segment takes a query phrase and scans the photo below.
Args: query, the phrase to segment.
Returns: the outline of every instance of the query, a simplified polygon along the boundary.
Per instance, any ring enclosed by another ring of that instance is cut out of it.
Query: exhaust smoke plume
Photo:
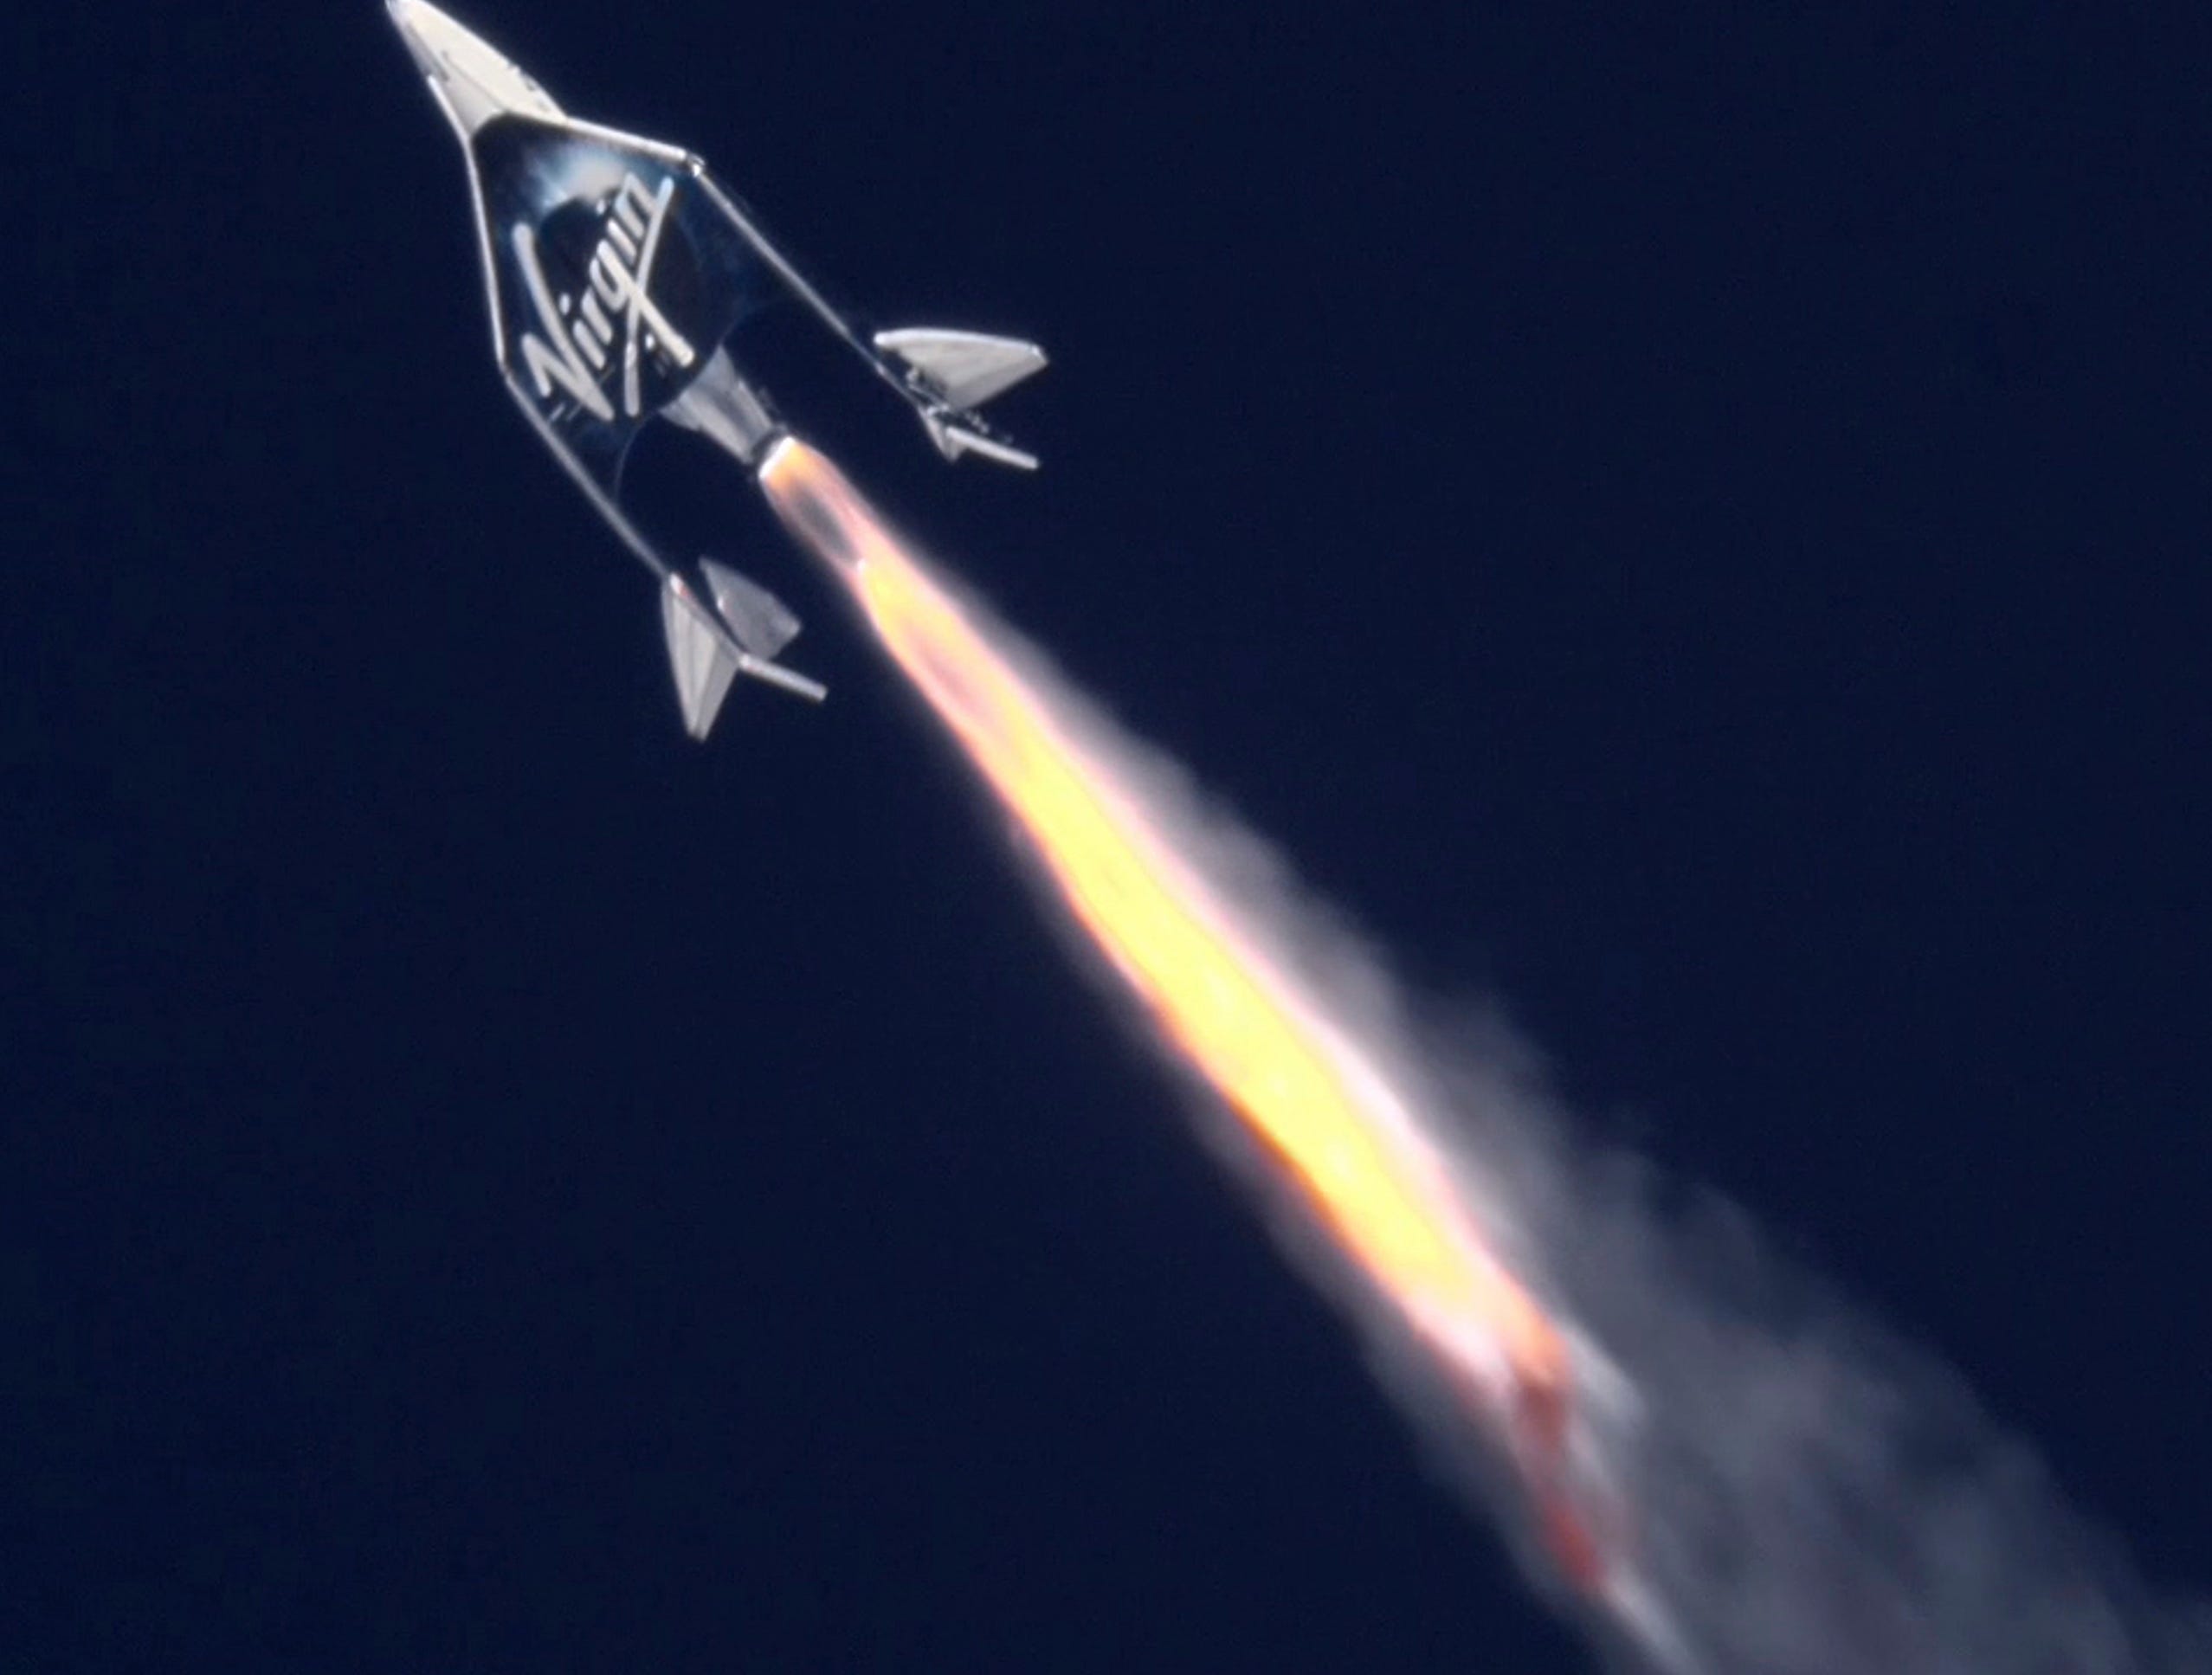
[[[834,569],[895,661],[1020,827],[1054,892],[1169,1051],[1229,1111],[1238,1161],[1251,1163],[1319,1278],[1349,1303],[1379,1364],[1451,1463],[1466,1466],[1536,1577],[1622,1665],[1751,1675],[2212,1671],[2208,1617],[2153,1606],[2093,1537],[2073,1523],[2027,1454],[1996,1434],[1945,1377],[1761,1255],[1725,1209],[1692,1228],[1658,1214],[1637,1170],[1574,1143],[1501,1039],[1488,1053],[1426,1050],[1375,959],[1306,899],[1258,842],[1201,804],[1181,774],[1126,739],[1003,628],[937,581],[821,454],[786,441],[759,471],[770,502],[793,534]]]

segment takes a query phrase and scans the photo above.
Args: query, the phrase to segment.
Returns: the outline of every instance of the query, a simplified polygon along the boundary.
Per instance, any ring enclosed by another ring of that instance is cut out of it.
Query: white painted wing
[[[1044,368],[1047,358],[1040,346],[1025,341],[965,332],[932,328],[908,328],[876,333],[873,340],[877,349],[896,356],[925,377],[953,407],[971,409]]]

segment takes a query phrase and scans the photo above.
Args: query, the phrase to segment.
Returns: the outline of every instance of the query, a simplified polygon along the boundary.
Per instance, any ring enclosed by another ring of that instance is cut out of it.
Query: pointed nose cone
[[[564,113],[532,78],[458,23],[423,0],[386,0],[388,12],[414,60],[464,143],[483,125],[501,114],[517,114],[558,121]]]

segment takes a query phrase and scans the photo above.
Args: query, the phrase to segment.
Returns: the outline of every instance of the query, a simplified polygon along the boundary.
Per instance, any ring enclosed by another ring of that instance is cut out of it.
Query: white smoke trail
[[[994,624],[991,633],[1099,761],[1120,782],[1142,787],[1146,810],[1235,917],[1430,1121],[1508,1261],[1618,1377],[1615,1389],[1584,1377],[1606,1473],[1627,1509],[1622,1559],[1654,1615],[1608,1638],[1625,1658],[1728,1675],[2172,1675],[2212,1671],[2212,1609],[2154,1601],[2112,1543],[2072,1515],[2030,1450],[1987,1419],[1957,1378],[1763,1246],[1748,1216],[1713,1195],[1673,1210],[1685,1195],[1651,1165],[1583,1141],[1535,1079],[1535,1057],[1499,1022],[1443,1034],[1421,1028],[1372,943],[1298,886],[1289,866],[1161,754],[1131,739],[1027,645]],[[1375,1363],[1448,1459],[1514,1519],[1523,1515],[1466,1415],[1393,1313],[1372,1304],[1292,1202],[1280,1202],[1275,1225],[1338,1297],[1355,1299]],[[1235,1124],[1209,1123],[1214,1140],[1242,1151]],[[1517,1543],[1543,1580],[1543,1558],[1525,1539]]]
[[[1502,1258],[1566,1330],[1576,1349],[1577,1447],[1604,1506],[1609,1583],[1596,1600],[1561,1586],[1528,1522],[1527,1497],[1430,1345],[1344,1259],[1242,1127],[1194,1079],[1206,1135],[1261,1189],[1288,1250],[1355,1317],[1377,1369],[1447,1465],[1491,1505],[1538,1584],[1589,1626],[1608,1659],[1623,1667],[1744,1675],[2170,1675],[2212,1670],[2212,1612],[2154,1601],[2110,1545],[2071,1515],[2029,1453],[1983,1416],[1956,1379],[1761,1247],[1746,1218],[1716,1199],[1680,1213],[1654,1169],[1584,1139],[1544,1092],[1531,1055],[1501,1024],[1441,1032],[1421,1025],[1376,948],[1299,886],[1289,866],[1168,758],[1131,738],[1030,646],[964,595],[967,620],[1049,709],[1061,735],[1131,800],[1239,937],[1287,976],[1300,1003],[1418,1115]],[[1083,961],[1119,1000],[1125,986],[1070,922]],[[1031,873],[1056,907],[1059,896],[1040,866]]]

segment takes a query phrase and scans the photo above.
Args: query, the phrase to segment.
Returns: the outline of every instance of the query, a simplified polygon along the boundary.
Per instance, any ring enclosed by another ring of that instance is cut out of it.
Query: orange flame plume
[[[1564,1335],[1494,1253],[1447,1169],[1387,1085],[1254,949],[1205,887],[1174,858],[1134,790],[1087,758],[1044,703],[904,549],[827,459],[796,441],[784,442],[759,472],[771,503],[793,533],[836,569],[893,657],[1033,841],[1068,906],[1174,1046],[1280,1163],[1332,1238],[1442,1359],[1459,1386],[1482,1403],[1528,1485],[1554,1559],[1586,1590],[1601,1584],[1602,1557],[1566,1491],[1566,1459],[1576,1394]]]

